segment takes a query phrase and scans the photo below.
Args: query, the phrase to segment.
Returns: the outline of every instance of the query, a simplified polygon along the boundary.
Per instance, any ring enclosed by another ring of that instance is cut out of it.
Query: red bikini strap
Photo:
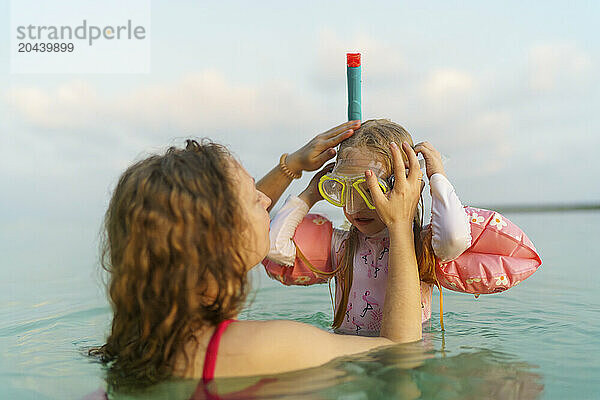
[[[206,384],[211,381],[214,377],[217,355],[221,337],[227,327],[231,323],[235,320],[229,319],[230,320],[225,320],[218,324],[209,342],[206,352],[203,370],[203,383]]]

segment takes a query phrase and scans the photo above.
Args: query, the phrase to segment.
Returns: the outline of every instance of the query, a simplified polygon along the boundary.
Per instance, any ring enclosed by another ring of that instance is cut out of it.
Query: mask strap
[[[328,272],[322,271],[313,266],[310,262],[305,256],[299,248],[294,239],[292,239],[294,243],[296,248],[296,252],[298,256],[304,263],[313,273],[327,276],[328,285],[331,303],[334,314],[335,314],[335,303],[333,298],[333,294],[331,288],[331,281],[334,276],[341,270],[341,265],[342,257],[339,258],[337,267],[332,272]]]
[[[439,304],[440,308],[440,317],[441,331],[444,332],[445,330],[443,319],[443,301],[442,288],[438,281],[436,279],[435,283],[438,288],[440,296]]]
[[[331,276],[328,280],[328,286],[332,308],[334,314],[335,316],[335,305],[332,291],[331,286],[332,277]]]
[[[296,243],[294,239],[293,241],[294,242],[296,249],[296,253],[298,256],[309,269],[314,273],[319,275],[323,275],[331,278],[332,277],[339,272],[342,266],[340,265],[341,263],[341,258],[339,261],[337,266],[334,270],[330,272],[322,271],[312,265],[310,262],[302,252]]]

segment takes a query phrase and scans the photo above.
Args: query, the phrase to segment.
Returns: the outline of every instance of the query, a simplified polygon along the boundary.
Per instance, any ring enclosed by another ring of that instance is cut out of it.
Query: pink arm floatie
[[[296,245],[296,256],[293,266],[285,266],[268,259],[262,260],[268,275],[286,285],[309,285],[327,282],[328,278],[333,274],[331,256],[331,244],[333,229],[332,223],[326,218],[317,214],[307,214],[297,228],[294,235],[293,239]]]
[[[465,211],[469,216],[472,240],[471,245],[464,253],[454,260],[443,264],[438,261],[436,268],[436,276],[440,284],[450,290],[474,294],[486,294],[500,292],[506,290],[522,281],[534,273],[541,264],[541,260],[533,244],[522,230],[505,217],[494,211],[465,207]]]

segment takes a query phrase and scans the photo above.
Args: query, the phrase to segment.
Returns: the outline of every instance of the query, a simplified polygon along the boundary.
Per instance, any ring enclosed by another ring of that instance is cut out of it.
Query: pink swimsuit
[[[203,370],[202,380],[198,385],[190,400],[209,399],[220,399],[219,395],[211,394],[207,388],[207,384],[211,382],[214,378],[218,350],[221,338],[227,327],[231,323],[235,320],[229,319],[230,320],[225,320],[218,324],[210,339],[206,352]]]
[[[258,389],[275,380],[274,378],[264,378],[255,384],[245,389],[219,396],[210,392],[207,386],[214,378],[214,375],[219,347],[221,338],[229,324],[237,320],[228,319],[218,324],[211,338],[207,347],[203,370],[202,380],[198,385],[190,400],[210,399],[213,400],[223,400],[244,399],[253,396]]]
[[[202,380],[204,384],[207,384],[214,379],[214,373],[216,365],[217,355],[220,342],[221,338],[227,327],[230,323],[234,322],[234,320],[231,319],[220,322],[213,333],[208,345],[205,356],[205,360],[203,370]]]
[[[344,320],[336,332],[348,334],[355,334],[363,336],[379,336],[383,314],[383,308],[388,270],[389,236],[386,229],[375,236],[368,237],[358,232],[358,245],[353,262],[353,279]],[[429,320],[431,316],[432,285],[421,282],[422,323]],[[343,253],[342,243],[348,235],[347,231],[335,229],[332,238],[332,265],[338,265],[339,258]],[[339,307],[339,300],[341,296],[341,285],[336,281],[336,311]]]

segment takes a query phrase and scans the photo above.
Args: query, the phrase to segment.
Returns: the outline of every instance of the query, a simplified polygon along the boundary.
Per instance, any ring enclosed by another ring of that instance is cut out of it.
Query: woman
[[[188,140],[185,149],[170,148],[164,155],[154,155],[129,167],[119,179],[105,217],[106,237],[104,251],[104,265],[109,273],[109,295],[114,314],[111,331],[106,344],[92,352],[108,364],[109,385],[114,388],[148,386],[171,377],[203,378],[202,389],[206,389],[213,378],[271,374],[321,365],[336,357],[357,353],[398,342],[413,342],[421,339],[421,315],[419,283],[411,226],[421,189],[421,173],[415,153],[405,142],[402,147],[410,162],[409,175],[405,176],[400,147],[391,145],[397,179],[393,189],[385,196],[371,171],[364,172],[378,212],[390,233],[390,261],[381,337],[371,338],[332,334],[306,324],[290,321],[235,321],[248,292],[247,273],[265,257],[269,249],[269,207],[272,201],[256,188],[254,181],[238,161],[222,146],[213,143]],[[295,339],[300,337],[311,346],[299,347]]]

